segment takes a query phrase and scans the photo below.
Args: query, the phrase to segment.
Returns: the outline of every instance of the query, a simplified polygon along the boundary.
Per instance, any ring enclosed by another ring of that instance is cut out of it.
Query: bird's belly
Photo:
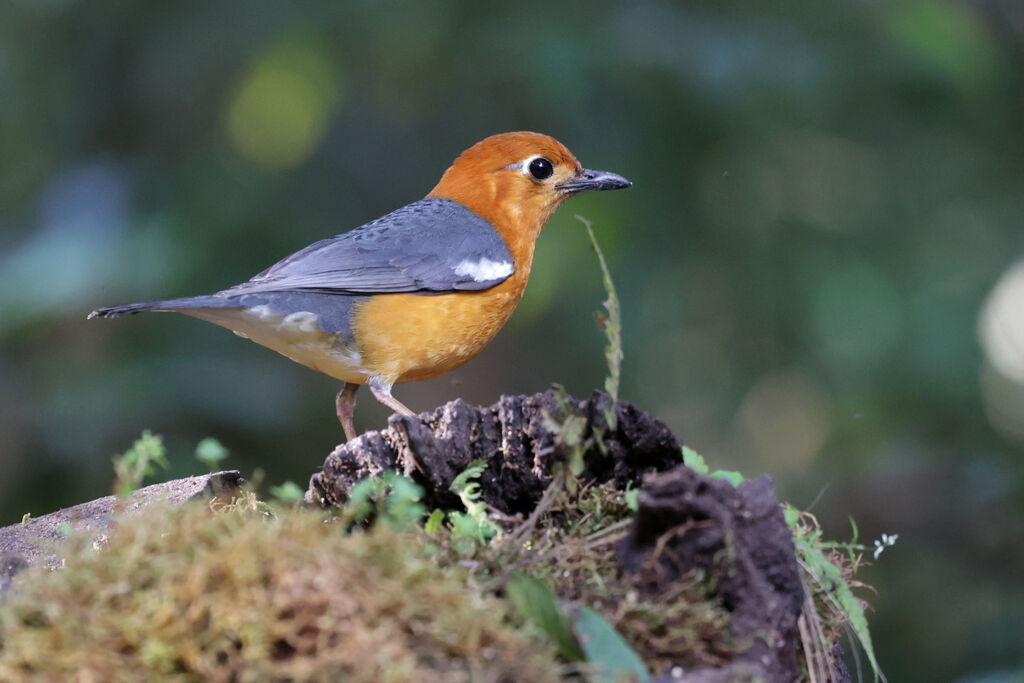
[[[187,314],[227,328],[239,335],[277,352],[296,362],[345,382],[366,383],[368,376],[358,350],[350,343],[346,344],[341,336],[325,331],[319,326],[317,316],[311,312],[296,312],[286,315],[276,315],[266,310],[238,308],[206,308],[180,311]]]
[[[491,341],[513,312],[522,294],[522,288],[508,282],[483,292],[461,292],[437,295],[393,294],[376,296],[355,306],[352,326],[364,367],[371,373],[393,383],[432,378],[458,367],[475,356]]]

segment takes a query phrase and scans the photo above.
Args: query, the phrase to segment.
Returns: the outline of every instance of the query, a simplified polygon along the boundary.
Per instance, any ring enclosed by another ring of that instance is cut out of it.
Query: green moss
[[[216,513],[198,504],[175,510],[156,509],[119,524],[99,551],[89,539],[72,538],[63,569],[34,568],[19,575],[0,615],[0,680],[19,680],[31,676],[55,680],[144,680],[159,676],[182,680],[267,680],[442,681],[557,680],[561,669],[550,647],[519,626],[504,601],[466,588],[466,571],[456,565],[442,569],[431,557],[423,535],[380,524],[366,532],[348,534],[322,514],[286,509],[270,516],[252,499]]]

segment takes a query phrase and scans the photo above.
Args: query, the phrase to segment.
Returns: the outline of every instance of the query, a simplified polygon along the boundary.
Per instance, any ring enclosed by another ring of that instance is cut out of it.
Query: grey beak
[[[630,187],[632,183],[624,177],[614,173],[598,170],[584,169],[580,174],[555,186],[555,189],[567,194],[574,194],[585,191],[596,190],[612,190]]]

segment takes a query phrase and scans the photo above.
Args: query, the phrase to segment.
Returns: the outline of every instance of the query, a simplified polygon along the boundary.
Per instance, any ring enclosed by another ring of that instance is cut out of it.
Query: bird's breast
[[[478,354],[493,338],[509,318],[522,296],[528,272],[517,272],[500,284],[487,290],[449,293],[436,295],[396,294],[377,295],[356,305],[352,320],[352,327],[364,367],[369,371],[392,383],[432,378],[458,367]]]

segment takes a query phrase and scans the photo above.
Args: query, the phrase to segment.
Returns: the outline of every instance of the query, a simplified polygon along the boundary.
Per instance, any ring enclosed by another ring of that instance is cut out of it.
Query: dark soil
[[[639,508],[629,536],[619,547],[619,559],[624,568],[637,574],[646,592],[652,596],[696,566],[717,580],[717,594],[730,613],[730,629],[739,649],[727,679],[714,677],[723,672],[693,672],[704,680],[740,680],[791,681],[799,679],[798,652],[800,645],[797,623],[804,596],[791,538],[769,476],[743,483],[738,489],[726,481],[703,476],[682,465],[669,471],[645,477],[639,500]]]
[[[609,431],[605,413],[610,397],[597,391],[587,401],[568,400],[570,410],[586,419],[585,435],[599,430],[604,448],[593,446],[586,454],[583,482],[615,482],[618,487],[641,484],[638,509],[629,535],[620,545],[618,555],[622,570],[634,573],[648,596],[658,596],[660,589],[697,567],[712,577],[717,597],[730,612],[731,635],[736,654],[731,665],[723,669],[689,671],[669,680],[697,682],[757,680],[786,683],[800,679],[798,620],[804,596],[792,542],[770,479],[766,476],[735,487],[725,481],[701,475],[681,464],[680,444],[665,425],[624,400],[613,405],[618,427]],[[335,450],[311,481],[306,501],[323,505],[344,503],[349,488],[362,478],[391,468],[401,471],[424,487],[427,507],[458,507],[459,502],[449,490],[452,481],[470,462],[482,458],[490,462],[480,483],[482,497],[490,506],[508,515],[528,515],[550,482],[555,456],[555,435],[545,428],[544,411],[559,417],[561,411],[554,391],[530,396],[503,396],[496,405],[481,409],[457,400],[414,419],[393,415],[386,430],[369,433]]]

